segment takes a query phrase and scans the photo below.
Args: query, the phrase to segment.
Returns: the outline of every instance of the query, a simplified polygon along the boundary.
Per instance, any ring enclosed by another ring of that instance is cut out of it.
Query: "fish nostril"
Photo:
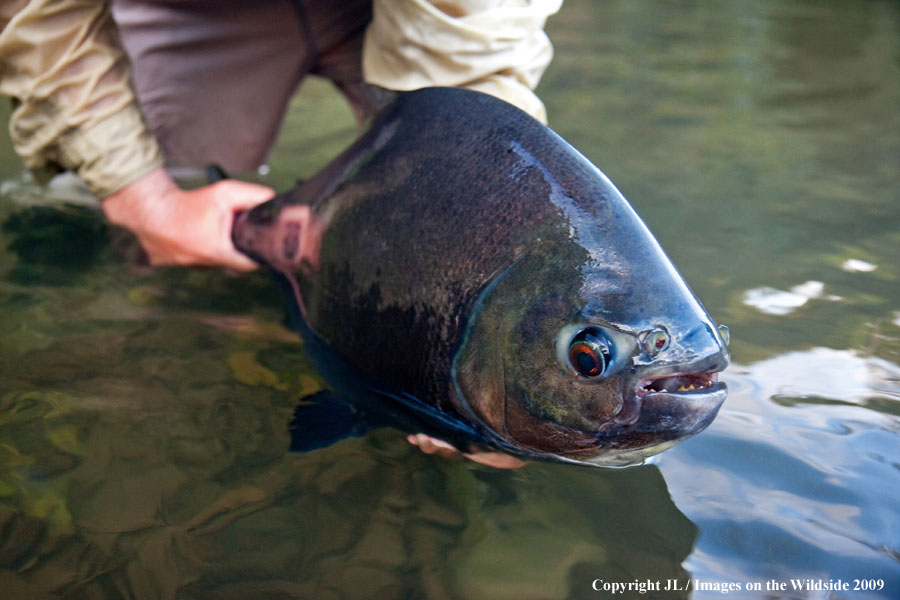
[[[644,332],[639,336],[644,352],[652,356],[654,356],[667,348],[671,342],[671,337],[667,330],[663,326],[659,326]]]

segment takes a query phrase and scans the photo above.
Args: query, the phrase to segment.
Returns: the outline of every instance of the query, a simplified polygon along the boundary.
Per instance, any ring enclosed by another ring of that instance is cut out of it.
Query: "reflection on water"
[[[277,407],[252,407],[223,398],[159,412],[133,403],[114,407],[81,395],[19,393],[3,396],[1,434],[20,460],[3,462],[11,475],[5,495],[18,509],[0,512],[6,536],[2,548],[5,589],[68,592],[84,597],[139,590],[148,597],[250,597],[397,597],[522,598],[538,593],[545,597],[564,597],[572,584],[598,577],[686,577],[681,565],[696,538],[696,528],[673,504],[656,467],[589,473],[584,469],[537,465],[519,474],[481,469],[459,462],[435,461],[410,448],[396,432],[380,432],[363,441],[351,440],[321,452],[284,456]],[[210,429],[219,435],[209,443]]]
[[[900,368],[892,362],[846,350],[815,348],[802,352],[791,352],[746,366],[733,365],[727,373],[731,391],[727,408],[705,434],[685,446],[684,451],[662,456],[660,465],[677,505],[701,527],[701,539],[686,566],[695,576],[713,580],[748,581],[770,578],[888,578],[893,586],[900,583],[900,572],[897,568],[898,515],[900,511],[900,445],[896,442],[900,423]],[[747,561],[747,556],[765,557],[765,562]]]
[[[264,274],[239,278],[200,270],[152,271],[138,265],[132,240],[110,230],[89,207],[47,208],[50,199],[71,198],[58,189],[47,194],[22,181],[17,158],[0,152],[0,320],[0,589],[4,598],[598,598],[591,581],[698,580],[735,583],[868,577],[886,580],[881,592],[804,592],[785,597],[894,598],[900,588],[900,444],[900,288],[900,217],[895,190],[900,189],[900,8],[893,0],[809,2],[643,2],[570,0],[549,26],[558,54],[541,87],[553,125],[610,175],[643,216],[715,318],[730,326],[734,364],[726,373],[731,395],[711,428],[641,468],[606,470],[537,464],[509,473],[422,455],[390,429],[309,454],[287,454],[289,423],[296,400],[322,386],[295,336],[282,328],[280,299]],[[311,86],[290,116],[267,180],[281,189],[318,168],[353,136],[351,118],[323,86]],[[745,589],[728,597],[762,597]]]
[[[753,307],[764,313],[774,315],[786,315],[805,305],[809,300],[823,298],[836,301],[842,299],[838,296],[830,295],[826,296],[823,294],[825,286],[821,281],[808,281],[792,287],[789,291],[780,290],[766,286],[745,291],[743,298],[743,303]]]

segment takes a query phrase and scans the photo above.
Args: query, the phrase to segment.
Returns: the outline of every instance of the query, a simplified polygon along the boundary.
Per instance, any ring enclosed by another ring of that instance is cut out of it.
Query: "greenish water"
[[[631,201],[716,319],[731,326],[730,396],[712,427],[645,466],[611,471],[535,463],[512,473],[423,455],[390,429],[310,454],[287,454],[287,425],[297,398],[322,386],[295,337],[281,327],[281,301],[264,273],[242,278],[204,270],[150,270],[135,263],[135,245],[85,208],[48,208],[50,193],[21,182],[19,161],[4,147],[0,162],[0,438],[0,593],[3,598],[394,598],[483,599],[607,598],[591,584],[678,580],[742,587],[727,598],[897,598],[900,591],[900,114],[900,7],[892,1],[569,2],[547,27],[558,53],[540,88],[554,127],[605,171]],[[349,114],[323,85],[309,85],[289,117],[266,180],[281,189],[317,170],[355,135]],[[883,579],[877,591],[792,591],[790,579],[836,580]],[[688,591],[653,592],[616,597],[686,598]],[[720,591],[696,591],[693,598],[723,597]]]

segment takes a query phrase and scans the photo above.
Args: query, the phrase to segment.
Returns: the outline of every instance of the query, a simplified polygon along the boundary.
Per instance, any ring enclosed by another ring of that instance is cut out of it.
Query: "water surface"
[[[135,244],[84,207],[60,206],[52,197],[71,193],[38,189],[23,180],[19,161],[4,147],[0,165],[0,518],[0,588],[5,598],[599,598],[594,582],[698,582],[742,587],[727,597],[896,598],[900,593],[900,293],[900,7],[892,1],[647,2],[570,0],[547,27],[558,53],[540,88],[553,126],[609,175],[634,205],[716,319],[731,326],[733,366],[724,374],[732,392],[710,429],[644,466],[611,471],[536,463],[513,473],[422,455],[391,429],[308,454],[289,454],[287,425],[297,399],[322,387],[296,336],[283,329],[280,299],[264,273],[242,278],[204,270],[150,270],[137,263]],[[281,190],[314,172],[355,136],[350,114],[324,85],[311,83],[300,93],[265,178]],[[790,591],[790,580],[884,580],[877,591]],[[687,598],[686,591],[652,592],[648,597]],[[722,597],[719,591],[697,591],[693,597]]]

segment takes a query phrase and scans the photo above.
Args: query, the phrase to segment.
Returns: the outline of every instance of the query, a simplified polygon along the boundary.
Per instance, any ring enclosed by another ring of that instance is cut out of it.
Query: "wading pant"
[[[113,0],[113,14],[125,48],[132,62],[134,82],[142,111],[160,143],[170,166],[200,167],[214,163],[234,172],[255,169],[266,162],[292,94],[307,74],[321,75],[333,81],[349,100],[361,118],[368,108],[362,79],[361,54],[364,30],[371,19],[371,0]]]

